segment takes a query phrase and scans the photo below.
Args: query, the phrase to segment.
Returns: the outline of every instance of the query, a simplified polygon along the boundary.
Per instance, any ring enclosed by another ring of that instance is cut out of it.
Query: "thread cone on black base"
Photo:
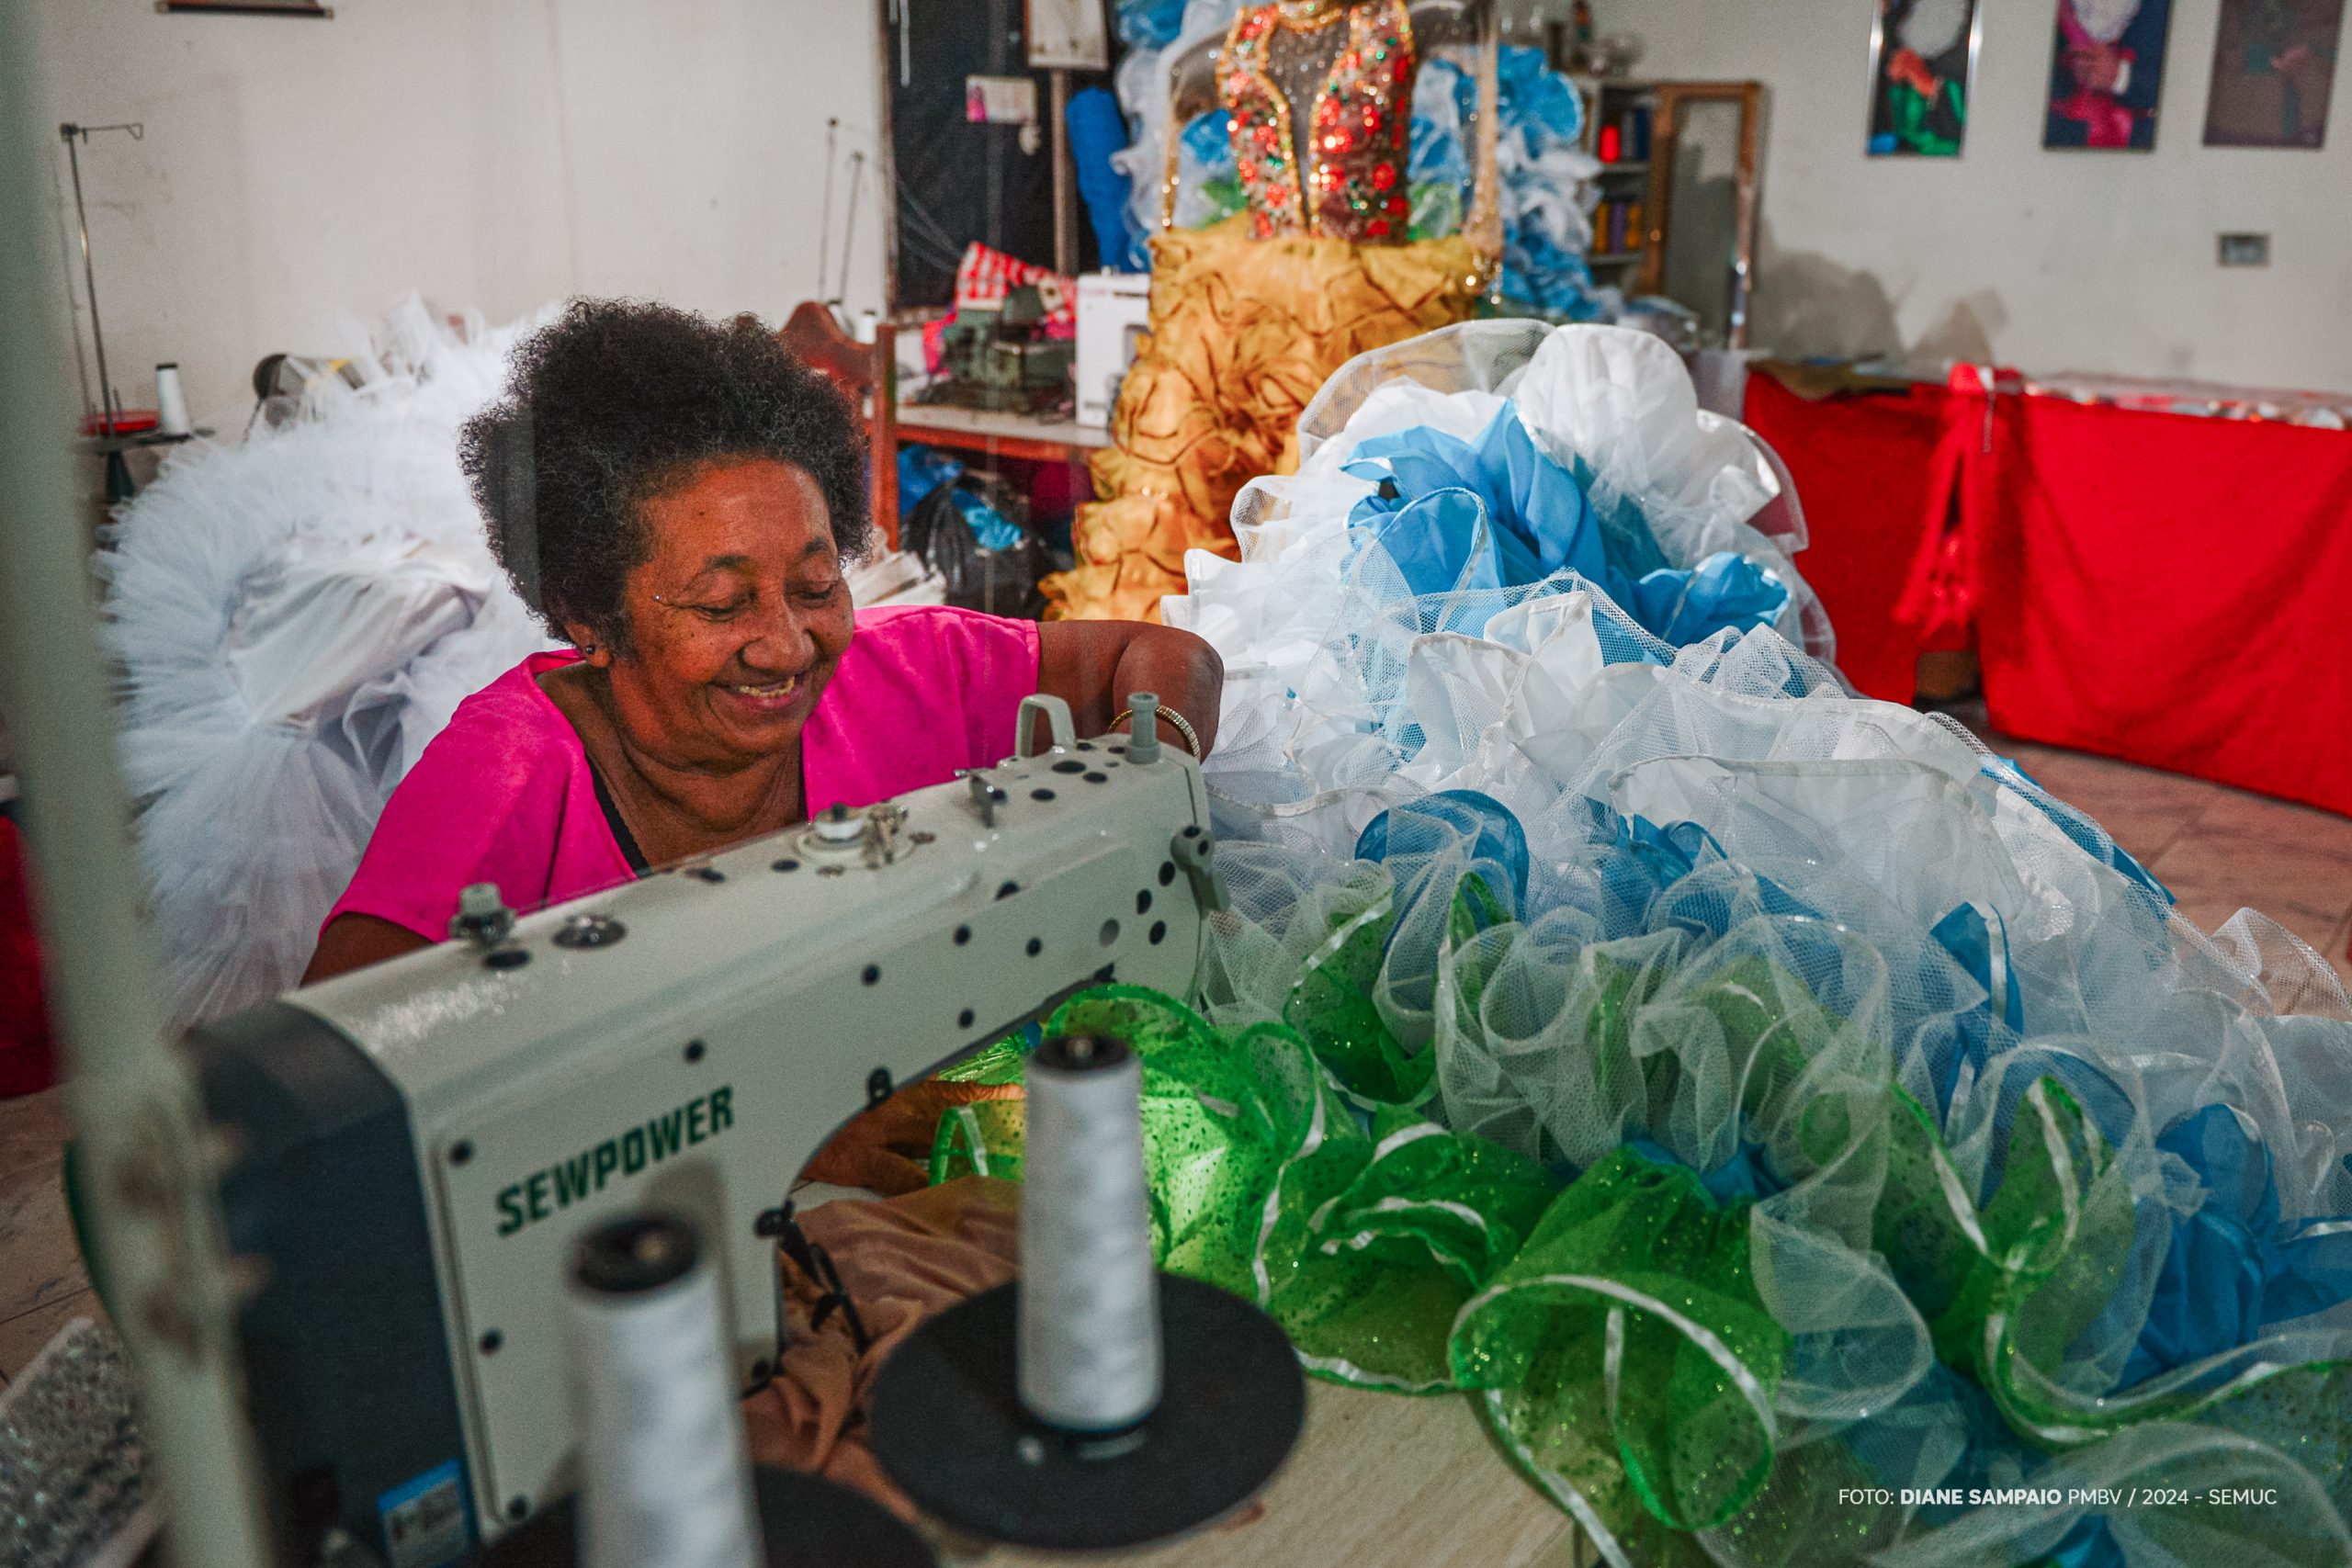
[[[1247,1502],[1274,1475],[1296,1441],[1306,1415],[1304,1381],[1294,1352],[1280,1327],[1248,1302],[1195,1280],[1159,1277],[1165,1371],[1160,1404],[1140,1428],[1122,1440],[1080,1444],[1035,1422],[1021,1406],[1015,1371],[1017,1282],[986,1292],[927,1322],[898,1348],[876,1379],[869,1414],[874,1452],[891,1479],[931,1516],[995,1541],[1047,1549],[1100,1550],[1138,1545],[1205,1525]]]

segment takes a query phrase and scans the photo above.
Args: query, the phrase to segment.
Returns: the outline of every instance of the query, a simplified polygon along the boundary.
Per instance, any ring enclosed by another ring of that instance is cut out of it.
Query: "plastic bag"
[[[937,485],[909,513],[901,529],[901,547],[917,555],[945,581],[945,604],[1016,618],[1036,619],[1046,604],[1035,585],[1054,566],[1043,545],[1025,529],[1026,503],[1010,485],[995,475],[966,473],[952,482]],[[995,525],[1009,522],[1014,526],[1009,539],[995,548],[1004,531]]]

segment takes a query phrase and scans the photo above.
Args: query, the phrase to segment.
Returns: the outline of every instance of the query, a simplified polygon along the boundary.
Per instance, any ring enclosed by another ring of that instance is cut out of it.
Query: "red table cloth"
[[[1979,653],[1991,722],[2009,735],[2109,755],[2352,814],[2352,433],[2131,411],[2033,397],[1998,398],[1992,447],[1962,508],[1975,561]]]
[[[1846,674],[1866,694],[1907,702],[1915,657],[1973,624],[1991,722],[2007,735],[2111,756],[2352,814],[2352,434],[2278,423],[2144,412],[2004,390],[1988,402],[1974,371],[1962,367],[1951,387],[1804,401],[1763,375],[1748,380],[1747,421],[1778,449],[1795,479],[1813,541],[1799,563],[1830,611]]]
[[[43,994],[39,947],[34,934],[25,858],[16,823],[7,817],[0,815],[0,1099],[38,1092],[55,1080],[55,1057]]]
[[[1863,694],[1902,704],[1911,703],[1921,634],[1894,617],[1928,516],[1928,484],[1946,397],[1941,388],[1918,387],[1909,395],[1880,394],[1807,402],[1765,374],[1747,378],[1744,421],[1771,445],[1792,473],[1811,540],[1796,564],[1819,596],[1836,631],[1838,664]]]

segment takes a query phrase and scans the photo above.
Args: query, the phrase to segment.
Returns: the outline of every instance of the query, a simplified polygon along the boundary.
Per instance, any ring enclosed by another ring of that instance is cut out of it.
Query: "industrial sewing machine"
[[[516,920],[480,896],[459,915],[465,939],[324,984],[204,1029],[193,1040],[209,1115],[240,1146],[220,1187],[231,1246],[263,1273],[239,1325],[268,1509],[282,1557],[307,1565],[338,1530],[393,1568],[438,1568],[528,1519],[575,1484],[559,1312],[565,1247],[592,1223],[653,1203],[691,1217],[718,1252],[741,1387],[763,1381],[781,1348],[774,1237],[797,1174],[849,1116],[1094,984],[1114,979],[1182,993],[1193,981],[1206,909],[1220,904],[1198,768],[1180,752],[1116,736],[1080,742],[1057,700],[1032,697],[1022,714],[1051,721],[1049,750],[859,812],[840,811],[685,867]]]
[[[931,389],[923,400],[1027,414],[1043,412],[1069,396],[1074,360],[1074,343],[1048,338],[1045,331],[1047,310],[1035,285],[1025,285],[1010,290],[1001,308],[993,310],[964,306],[944,334],[944,350],[946,379]]]

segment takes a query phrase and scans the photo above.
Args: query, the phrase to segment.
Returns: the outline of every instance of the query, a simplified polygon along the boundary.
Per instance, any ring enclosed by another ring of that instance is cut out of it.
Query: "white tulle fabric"
[[[383,801],[463,699],[548,641],[492,558],[456,452],[458,424],[496,396],[513,343],[545,316],[492,330],[472,317],[452,324],[411,295],[371,329],[345,325],[352,377],[325,376],[304,391],[295,417],[232,444],[193,443],[119,514],[95,563],[104,585],[107,640],[121,671],[123,749],[157,931],[176,1018],[189,1024],[279,993],[299,978],[323,918],[353,874]]]
[[[1553,729],[1553,704],[1610,702],[1574,661],[1593,654],[1589,592],[1572,573],[1500,592],[1414,595],[1379,545],[1351,536],[1349,513],[1374,485],[1343,470],[1363,441],[1423,425],[1472,441],[1510,398],[1540,450],[1578,476],[1600,517],[1636,516],[1673,566],[1688,567],[1725,549],[1753,558],[1791,588],[1776,627],[1808,654],[1812,677],[1837,690],[1829,621],[1791,558],[1806,545],[1803,515],[1776,456],[1746,428],[1701,410],[1682,361],[1658,338],[1629,329],[1515,321],[1465,322],[1361,355],[1339,370],[1301,415],[1299,471],[1252,480],[1233,507],[1239,561],[1194,551],[1186,558],[1188,592],[1163,600],[1163,619],[1206,637],[1226,660],[1227,682],[1213,781],[1229,796],[1337,851],[1390,800],[1514,764],[1502,742],[1510,733]],[[1664,660],[1675,654],[1611,607],[1611,625]],[[1585,636],[1559,637],[1582,615]],[[1630,686],[1600,681],[1623,701]]]

